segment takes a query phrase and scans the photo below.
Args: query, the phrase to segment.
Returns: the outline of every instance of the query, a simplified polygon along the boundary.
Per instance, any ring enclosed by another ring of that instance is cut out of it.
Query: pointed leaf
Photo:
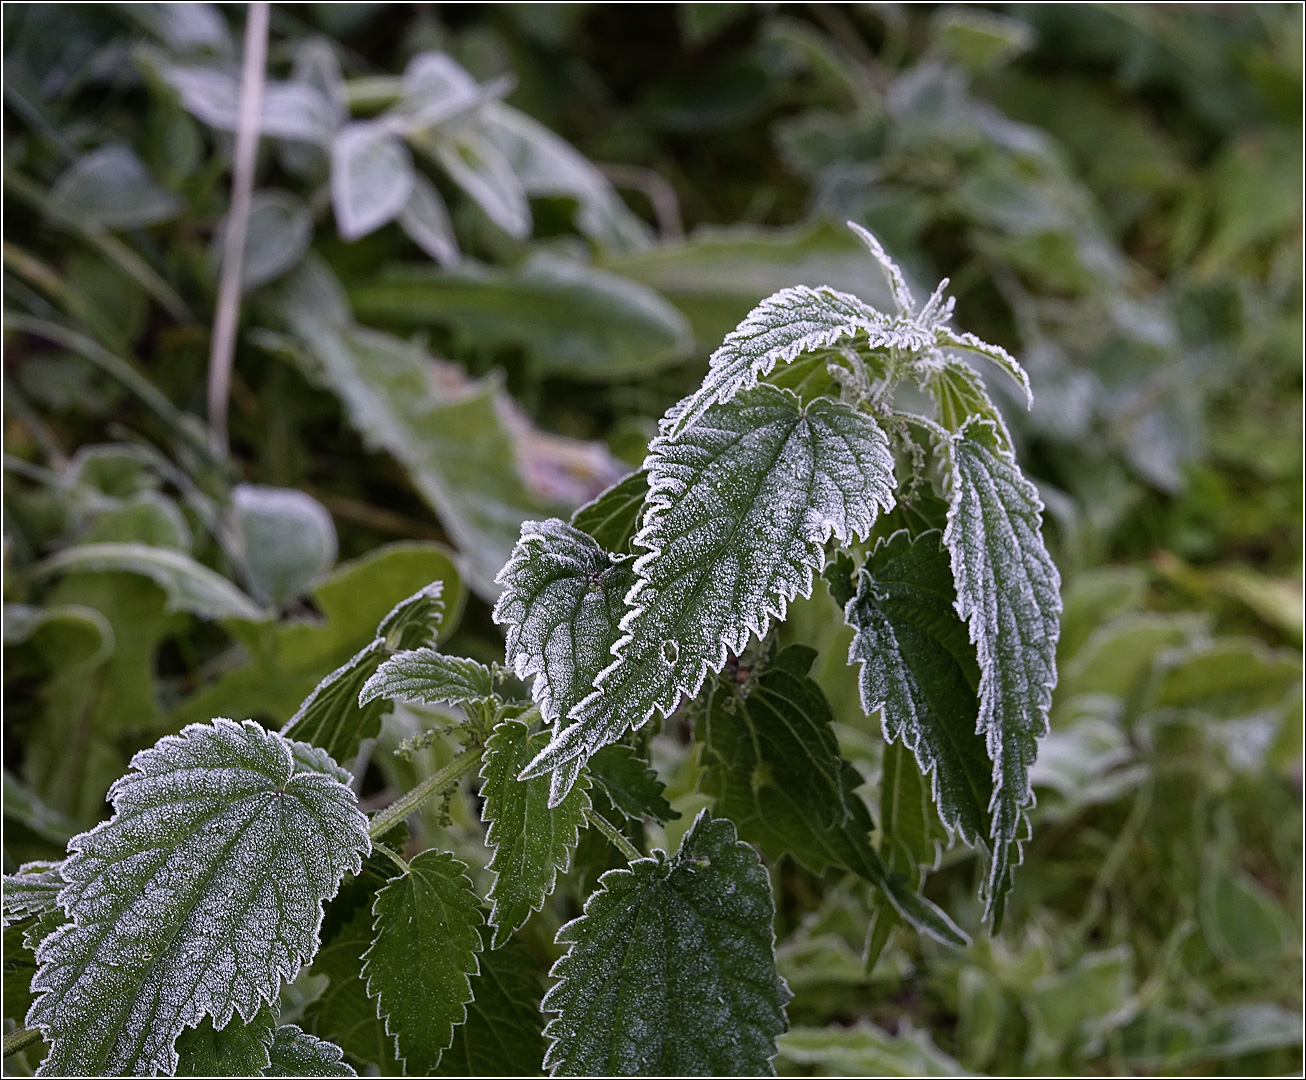
[[[269,1052],[270,1061],[263,1075],[281,1077],[325,1077],[356,1076],[356,1072],[344,1061],[341,1049],[333,1044],[302,1031],[296,1024],[277,1026]]]
[[[589,760],[588,769],[592,778],[600,783],[615,807],[630,819],[650,818],[661,824],[680,817],[679,813],[671,808],[664,795],[665,785],[659,780],[655,771],[628,746],[612,745],[602,749]]]
[[[225,1027],[215,1031],[211,1018],[205,1017],[197,1027],[188,1029],[179,1036],[176,1045],[178,1060],[176,1075],[197,1077],[220,1076],[250,1076],[263,1074],[270,1063],[269,1054],[276,1014],[270,1006],[262,1009],[252,1021],[246,1023],[234,1016]]]
[[[1047,714],[1056,680],[1055,660],[1061,607],[1059,574],[1044,545],[1041,533],[1042,502],[1010,454],[996,449],[997,437],[991,422],[970,421],[947,446],[951,475],[951,502],[944,542],[950,554],[957,595],[956,609],[968,626],[980,668],[978,729],[984,736],[992,764],[993,792],[991,800],[993,853],[986,889],[989,917],[1000,921],[1014,845],[1017,862],[1026,808],[1034,802],[1028,772],[1036,754],[1038,740],[1047,730]]]
[[[710,691],[699,721],[697,736],[704,745],[702,790],[716,799],[716,810],[736,823],[742,836],[759,845],[771,859],[789,853],[817,874],[833,864],[847,868],[882,890],[902,916],[920,931],[948,944],[965,945],[968,939],[943,912],[888,873],[870,842],[872,824],[869,812],[855,790],[862,783],[859,773],[840,756],[829,705],[817,684],[807,674],[816,652],[804,646],[791,646],[778,654],[745,697],[738,686],[723,679]]]
[[[532,229],[532,215],[527,197],[510,164],[495,144],[470,125],[449,125],[409,133],[409,141],[419,150],[429,155],[480,208],[489,220],[514,239],[523,240],[530,236]]]
[[[409,872],[389,881],[377,894],[373,908],[375,940],[362,959],[368,995],[375,998],[387,1031],[395,1037],[396,1054],[413,1074],[430,1074],[453,1039],[453,1029],[464,1021],[472,992],[469,976],[478,973],[477,953],[482,949],[479,929],[483,921],[479,900],[465,874],[466,866],[447,853],[429,850],[412,859]]]
[[[886,742],[901,742],[914,752],[922,772],[932,777],[933,796],[943,822],[974,846],[987,835],[986,820],[992,785],[984,740],[977,732],[979,668],[965,627],[956,614],[952,573],[940,533],[931,530],[913,540],[905,530],[878,542],[856,580],[856,595],[846,604],[845,619],[856,632],[849,650],[849,662],[862,665],[859,678],[862,706],[868,717],[880,711]]]
[[[446,267],[457,265],[460,260],[459,248],[447,208],[437,189],[423,174],[415,173],[412,191],[398,218],[399,224],[412,240],[427,254],[441,265]]]
[[[660,436],[652,445],[646,464],[651,488],[644,523],[635,543],[648,551],[634,563],[638,579],[629,595],[615,661],[598,677],[597,688],[573,712],[576,722],[558,731],[546,752],[530,766],[533,775],[590,754],[646,721],[656,710],[669,715],[683,695],[695,696],[710,673],[721,670],[730,652],[740,653],[752,634],[761,637],[797,594],[810,595],[813,572],[823,564],[823,546],[833,536],[843,542],[867,537],[879,511],[892,505],[893,468],[885,435],[872,418],[842,403],[820,398],[804,408],[791,392],[761,384],[727,404],[714,406],[675,440]]]
[[[58,895],[66,884],[61,872],[62,862],[35,861],[23,864],[14,875],[3,875],[3,926],[8,926],[15,922],[61,909],[58,903]]]
[[[1028,407],[1032,402],[1032,391],[1027,373],[1014,357],[1000,347],[985,342],[973,334],[955,331],[947,327],[936,327],[935,332],[936,345],[958,349],[984,356],[995,364],[1014,381],[1023,393]]]
[[[545,1029],[551,1044],[544,1063],[556,1075],[771,1075],[777,1037],[787,1026],[784,1007],[792,995],[775,970],[772,893],[767,873],[753,848],[737,840],[733,824],[703,812],[685,836],[677,854],[669,860],[664,852],[603,875],[582,916],[561,928],[556,941],[571,947],[551,972],[560,981],[546,994],[543,1009],[560,1014]]]
[[[915,311],[915,301],[898,265],[889,257],[876,237],[866,229],[854,222],[848,221],[848,226],[867,248],[882,270],[899,313],[905,315],[912,315]]]
[[[481,928],[485,949],[479,956],[481,972],[472,979],[473,1000],[467,1006],[467,1021],[455,1029],[452,1046],[443,1054],[435,1076],[538,1076],[541,1072],[546,1043],[542,1035],[544,1021],[539,1009],[543,988],[541,974],[529,950],[514,938],[501,948],[491,950],[488,928]]]
[[[951,432],[959,431],[968,419],[977,418],[990,420],[994,422],[1003,449],[1010,450],[1012,446],[1010,436],[1000,413],[988,395],[981,377],[968,363],[955,359],[944,359],[929,371],[924,385],[936,401],[939,422]]]
[[[635,581],[633,560],[614,558],[585,533],[556,519],[540,522],[525,522],[512,557],[496,578],[504,590],[493,612],[495,622],[507,626],[506,659],[521,680],[533,676],[532,693],[546,722],[555,723],[567,716],[579,701],[591,693],[597,676],[612,663],[612,648],[621,635],[619,622],[626,611],[625,599]]]
[[[497,948],[538,909],[553,889],[557,872],[567,872],[589,804],[587,779],[575,785],[558,805],[549,807],[549,780],[544,777],[521,782],[516,777],[547,740],[546,732],[530,737],[527,725],[511,718],[500,723],[488,741],[482,771],[483,820],[489,824],[485,843],[494,852],[488,867],[496,876],[487,897],[492,905],[489,922],[495,929],[493,945]]]
[[[334,894],[347,870],[357,872],[369,847],[367,827],[345,773],[319,750],[289,741],[250,722],[192,725],[133,757],[132,770],[111,789],[115,817],[70,841],[61,902],[72,920],[40,944],[34,990],[41,993],[26,1018],[52,1042],[46,1073],[173,1072],[177,1061],[173,1043],[182,1030],[209,1016],[224,1027],[236,1011],[250,1020],[315,953],[323,900]]]
[[[408,203],[416,172],[408,149],[386,120],[349,122],[336,133],[331,149],[331,179],[332,197],[338,230],[342,239],[353,242],[392,220]]]
[[[592,537],[604,550],[618,554],[630,553],[632,540],[637,532],[648,490],[647,475],[642,469],[631,474],[599,495],[596,499],[579,508],[572,516],[571,525]]]
[[[463,703],[493,696],[493,678],[489,667],[468,658],[444,655],[430,647],[398,653],[386,660],[363,686],[359,699],[362,705],[381,697],[434,704],[442,702]]]

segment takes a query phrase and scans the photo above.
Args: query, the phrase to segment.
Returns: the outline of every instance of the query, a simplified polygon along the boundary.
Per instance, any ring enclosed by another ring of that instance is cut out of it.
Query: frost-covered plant
[[[642,468],[565,521],[528,522],[504,571],[494,619],[506,628],[509,669],[530,682],[533,701],[512,699],[510,671],[438,651],[441,584],[422,590],[383,619],[373,642],[323,681],[281,733],[225,719],[190,726],[138,755],[112,790],[114,817],[71,841],[63,863],[30,864],[5,881],[5,924],[18,924],[37,963],[27,1031],[10,1036],[6,1049],[45,1040],[44,1075],[127,1073],[348,1075],[340,1049],[278,1016],[278,996],[317,952],[324,907],[348,875],[365,896],[353,991],[407,1072],[432,1073],[459,1037],[458,1063],[476,1059],[468,1017],[479,1015],[511,1059],[515,1016],[532,1011],[513,940],[569,868],[582,830],[594,825],[630,864],[601,875],[580,916],[558,931],[543,1067],[557,1074],[769,1074],[790,993],[775,969],[771,883],[760,856],[790,855],[815,871],[838,866],[869,881],[884,899],[872,954],[898,918],[944,943],[964,945],[967,936],[916,888],[921,867],[900,854],[927,847],[920,792],[927,786],[944,828],[987,854],[986,914],[999,923],[1032,802],[1029,772],[1051,703],[1060,608],[1058,574],[1040,538],[1041,502],[1015,462],[1008,433],[965,354],[985,356],[1029,393],[1024,373],[1006,352],[952,329],[942,286],[921,306],[873,236],[853,226],[887,275],[897,310],[886,314],[834,289],[786,288],[758,306],[716,351],[702,387],[667,413]],[[847,617],[866,715],[880,714],[886,743],[881,806],[917,799],[915,821],[882,812],[877,829],[857,790],[863,779],[840,754],[829,704],[809,672],[816,652],[776,639],[790,602],[810,593],[819,571]],[[389,699],[460,705],[462,754],[368,820],[338,760],[351,760]],[[673,855],[638,850],[625,822],[674,816],[642,754],[649,723],[676,716],[691,722],[700,745],[701,789],[715,804],[700,813]],[[482,897],[451,852],[404,853],[404,819],[479,766],[490,886]],[[901,408],[904,382],[929,395],[930,415]]]

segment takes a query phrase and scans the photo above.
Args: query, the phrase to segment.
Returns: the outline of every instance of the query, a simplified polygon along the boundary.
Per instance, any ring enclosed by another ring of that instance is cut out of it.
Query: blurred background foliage
[[[783,285],[827,283],[881,304],[884,287],[841,223],[869,226],[919,285],[949,275],[960,325],[1012,350],[1031,372],[1036,402],[1028,413],[994,381],[1026,469],[1038,480],[1066,590],[1060,687],[1035,776],[1039,804],[1003,935],[956,954],[883,926],[861,886],[776,865],[780,967],[796,994],[778,1068],[796,1074],[1288,1073],[1301,1069],[1302,19],[1299,5],[640,4],[274,6],[227,456],[212,451],[203,423],[209,336],[230,187],[244,12],[242,5],[4,5],[4,867],[58,853],[69,836],[104,816],[104,793],[135,750],[192,720],[247,714],[280,727],[315,683],[367,643],[388,606],[437,576],[447,581],[454,648],[489,661],[503,653],[486,605],[521,519],[570,511],[638,464],[662,411],[699,382],[711,350],[753,304]],[[787,639],[823,648],[818,675],[835,709],[842,747],[879,795],[886,756],[877,724],[859,714],[840,613],[820,584],[783,630]],[[327,992],[331,964],[355,964],[344,912],[318,965],[287,991],[283,1012],[340,1041],[358,1066],[395,1067],[360,1003]],[[439,711],[397,707],[354,765],[364,798],[380,802],[449,759]],[[634,830],[647,843],[674,844],[706,797],[686,722],[673,718],[647,747],[680,818]],[[907,863],[926,867],[928,893],[973,930],[976,860],[941,843],[927,812]],[[520,936],[542,979],[555,932],[614,854],[589,837],[560,893]],[[476,798],[467,791],[427,811],[409,846],[440,845],[483,868]],[[31,957],[5,935],[6,1023],[22,1017]]]

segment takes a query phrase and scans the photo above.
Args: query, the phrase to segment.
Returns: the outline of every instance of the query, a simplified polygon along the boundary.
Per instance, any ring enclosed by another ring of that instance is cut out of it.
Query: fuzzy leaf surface
[[[354,1069],[344,1062],[341,1049],[333,1044],[303,1031],[296,1024],[277,1026],[269,1051],[269,1063],[263,1075],[279,1077],[336,1077],[357,1075]]]
[[[291,742],[251,721],[218,720],[209,725],[192,725],[133,757],[132,770],[111,788],[114,817],[70,841],[60,901],[72,920],[41,943],[33,990],[41,994],[28,1013],[27,1024],[40,1028],[53,1048],[42,1068],[46,1075],[174,1071],[177,1061],[174,1043],[181,1031],[208,1016],[224,1027],[236,1012],[249,1021],[316,952],[323,900],[333,895],[347,871],[357,872],[369,847],[366,824],[345,774],[321,750]]]
[[[531,764],[531,776],[588,755],[648,720],[655,710],[667,716],[684,696],[695,696],[710,673],[721,670],[730,652],[740,653],[752,635],[763,636],[772,619],[783,619],[789,601],[810,594],[813,573],[823,562],[823,546],[833,536],[844,542],[868,536],[879,512],[892,506],[893,469],[885,436],[874,420],[842,403],[821,398],[804,407],[792,392],[761,384],[726,404],[715,405],[676,439],[656,438],[646,463],[651,491],[637,544],[648,550],[635,561],[637,580],[629,594],[615,661],[599,676],[596,690],[575,709],[575,723],[558,730],[547,751]]]
[[[862,781],[858,772],[841,757],[833,730],[831,709],[818,685],[806,674],[817,654],[806,646],[790,646],[777,655],[747,696],[740,696],[738,688],[721,680],[710,692],[699,721],[698,738],[704,744],[702,790],[716,799],[716,811],[734,821],[743,837],[757,844],[773,860],[788,852],[817,874],[832,865],[850,869],[885,893],[900,915],[920,931],[948,944],[965,945],[968,939],[944,913],[888,872],[869,840],[872,827],[869,811],[855,791]]]
[[[552,891],[557,873],[567,871],[590,803],[587,778],[574,786],[556,806],[549,806],[550,785],[547,776],[520,782],[516,777],[548,739],[544,732],[531,736],[526,723],[512,719],[501,721],[488,741],[482,769],[483,820],[489,824],[485,843],[494,852],[488,867],[496,875],[487,897],[491,901],[490,925],[494,927],[494,947],[498,947],[537,910]]]
[[[395,1037],[396,1053],[411,1072],[429,1075],[452,1040],[454,1028],[464,1021],[472,992],[469,976],[478,973],[477,953],[481,950],[480,926],[484,923],[479,901],[466,876],[466,866],[448,853],[426,850],[412,860],[409,872],[393,879],[378,892],[373,908],[375,939],[363,958],[368,994],[376,999],[379,1013],[386,1019],[386,1031]]]
[[[444,655],[429,647],[399,653],[384,661],[363,687],[359,700],[362,705],[381,697],[430,703],[472,701],[493,696],[493,681],[490,669],[476,661],[462,657]]]
[[[504,590],[493,612],[496,623],[507,626],[506,658],[522,680],[534,676],[532,692],[547,723],[557,723],[591,692],[597,675],[612,663],[611,649],[621,635],[620,621],[626,610],[625,597],[635,583],[633,559],[617,560],[586,533],[557,519],[524,523],[514,553],[497,578]]]
[[[178,1061],[176,1075],[197,1077],[216,1076],[248,1076],[264,1074],[270,1063],[269,1053],[276,1016],[275,1011],[269,1006],[262,1009],[254,1019],[246,1023],[236,1016],[223,1028],[215,1030],[211,1018],[206,1017],[198,1027],[186,1029],[176,1042]]]
[[[612,745],[602,749],[589,760],[588,769],[592,778],[600,783],[615,807],[627,817],[633,819],[650,818],[661,824],[680,817],[680,813],[672,809],[665,797],[666,788],[648,762],[639,757],[630,746]]]
[[[1012,847],[1018,849],[1027,808],[1034,801],[1028,773],[1037,752],[1037,741],[1048,729],[1047,714],[1056,680],[1055,664],[1061,606],[1059,575],[1041,536],[1042,504],[1033,485],[1025,479],[1013,457],[997,448],[997,436],[991,422],[971,421],[950,441],[951,504],[943,539],[950,555],[957,596],[956,611],[967,624],[980,669],[978,730],[983,734],[992,766],[991,833],[994,849],[986,888],[988,915],[998,924],[1010,875]]]
[[[976,731],[979,674],[974,649],[955,610],[955,593],[948,555],[937,530],[925,533],[914,539],[904,530],[878,543],[856,578],[856,592],[845,607],[845,619],[856,632],[849,650],[849,663],[860,663],[859,686],[863,710],[871,717],[879,710],[886,742],[901,742],[914,752],[922,772],[933,777],[933,796],[943,822],[973,846],[987,835],[986,818],[992,787],[984,740]]]
[[[488,928],[481,928],[485,948],[479,958],[481,971],[472,980],[473,1001],[467,1005],[467,1021],[455,1029],[452,1046],[442,1056],[436,1076],[536,1076],[541,1073],[545,1046],[540,1002],[543,990],[542,975],[528,949],[513,938],[500,948],[491,950]]]
[[[560,929],[556,942],[571,946],[551,972],[559,981],[544,998],[543,1010],[559,1014],[544,1030],[551,1043],[544,1065],[556,1075],[771,1075],[777,1037],[787,1026],[784,1007],[792,995],[775,970],[772,895],[767,872],[753,848],[738,840],[733,824],[702,811],[673,858],[662,853],[603,874],[582,915]]]
[[[615,554],[630,553],[632,541],[639,528],[639,523],[648,490],[648,476],[642,469],[629,475],[602,493],[592,501],[577,509],[571,519],[572,526],[593,537],[600,547]]]

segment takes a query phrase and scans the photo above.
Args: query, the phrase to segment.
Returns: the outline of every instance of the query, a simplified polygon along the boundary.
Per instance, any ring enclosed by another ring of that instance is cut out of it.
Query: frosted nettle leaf
[[[987,835],[986,817],[992,786],[984,739],[976,730],[978,707],[976,692],[980,677],[973,647],[954,608],[956,596],[948,556],[938,531],[925,532],[914,540],[904,529],[879,542],[856,577],[856,594],[845,603],[845,619],[856,632],[849,650],[849,663],[861,663],[859,682],[862,706],[868,717],[880,710],[885,739],[891,743],[901,742],[914,752],[922,773],[932,776],[932,793],[943,822],[973,846]]]
[[[969,941],[948,916],[897,878],[891,877],[870,842],[872,824],[868,809],[855,791],[863,779],[840,755],[830,707],[818,685],[806,674],[817,654],[805,646],[789,646],[776,656],[745,697],[738,686],[722,679],[710,691],[695,734],[704,745],[702,790],[716,799],[716,811],[732,819],[743,837],[757,844],[774,860],[787,852],[817,874],[834,865],[849,869],[880,889],[903,917],[920,931],[944,943],[961,946]]]
[[[971,418],[993,420],[1002,450],[1011,450],[1012,442],[1001,414],[990,398],[979,375],[969,364],[954,358],[942,358],[937,365],[931,365],[924,377],[924,385],[936,402],[939,422],[949,431],[956,432]]]
[[[647,762],[638,756],[632,748],[624,745],[612,745],[603,748],[588,761],[588,768],[591,778],[599,782],[613,804],[622,814],[631,819],[651,818],[661,824],[681,817],[680,813],[672,809],[665,797],[665,786]]]
[[[359,699],[363,705],[381,697],[406,701],[418,701],[433,704],[443,702],[463,703],[493,697],[493,675],[488,667],[468,658],[444,655],[429,647],[399,653],[384,661],[363,687]]]
[[[177,1059],[173,1044],[181,1031],[208,1016],[224,1027],[237,1012],[247,1022],[277,996],[282,979],[292,978],[317,949],[323,901],[334,894],[346,872],[358,872],[369,845],[366,823],[351,789],[336,778],[343,773],[312,747],[300,747],[254,723],[219,719],[208,725],[191,725],[132,758],[132,770],[111,788],[113,818],[71,840],[60,901],[72,920],[41,943],[33,990],[41,995],[28,1013],[27,1024],[40,1029],[53,1048],[42,1068],[44,1075],[174,1071]],[[307,768],[313,762],[331,764],[332,775]]]
[[[542,1033],[544,1022],[539,1009],[543,988],[541,975],[529,950],[516,939],[509,940],[502,948],[490,950],[489,929],[482,927],[485,950],[479,956],[481,972],[472,979],[473,1000],[467,1006],[467,1020],[455,1029],[453,1043],[443,1055],[435,1075],[452,1076],[535,1076],[541,1074],[545,1045]]]
[[[796,286],[780,290],[754,308],[711,356],[709,372],[698,390],[670,410],[661,425],[665,434],[675,437],[697,421],[712,404],[726,402],[740,392],[750,389],[779,364],[791,362],[803,353],[828,347],[861,331],[877,341],[887,333],[891,320],[853,295],[825,287]]]
[[[357,240],[390,221],[405,208],[413,189],[416,172],[409,151],[388,120],[349,122],[337,132],[331,145],[331,190],[338,231],[342,239],[349,241]]]
[[[590,803],[587,778],[574,785],[557,806],[549,807],[550,783],[546,776],[520,782],[516,777],[548,739],[545,732],[530,737],[527,724],[511,719],[500,722],[488,741],[482,771],[483,820],[489,824],[485,843],[494,852],[488,867],[497,876],[487,896],[492,905],[488,923],[495,928],[493,945],[497,948],[537,910],[552,891],[557,873],[567,871]]]
[[[447,853],[428,850],[413,858],[408,872],[391,880],[377,894],[373,907],[375,939],[363,957],[368,996],[375,998],[389,1034],[395,1037],[396,1054],[413,1074],[430,1074],[451,1042],[454,1028],[466,1019],[466,1004],[473,998],[469,976],[477,974],[483,919],[480,902],[465,874],[466,866]]]
[[[1027,407],[1032,404],[1032,392],[1028,376],[1021,365],[1005,350],[1000,347],[987,343],[970,333],[962,333],[940,325],[934,331],[936,344],[940,347],[959,349],[986,357],[994,363],[1012,379],[1023,392],[1026,399]]]
[[[865,245],[884,273],[899,314],[909,316],[914,315],[916,308],[915,301],[898,265],[889,257],[876,237],[866,229],[854,222],[850,221],[846,224]]]
[[[645,519],[635,544],[648,550],[635,561],[637,581],[626,598],[628,609],[614,653],[619,658],[600,674],[594,691],[573,710],[574,723],[557,731],[547,751],[530,766],[532,776],[590,754],[648,720],[655,710],[668,716],[684,695],[695,696],[709,673],[722,669],[730,652],[740,653],[752,634],[761,637],[797,594],[810,595],[813,573],[823,562],[823,546],[833,536],[843,542],[867,537],[879,511],[892,507],[893,468],[885,435],[872,418],[840,402],[820,398],[804,408],[793,393],[763,384],[708,412],[676,439],[655,439],[646,462],[650,486]]]
[[[176,1075],[198,1077],[229,1076],[252,1076],[264,1074],[270,1063],[269,1048],[272,1043],[276,1012],[269,1006],[262,1009],[252,1021],[246,1023],[236,1016],[223,1028],[215,1030],[210,1017],[205,1017],[197,1027],[187,1029],[177,1038],[176,1049],[178,1060]]]
[[[631,542],[637,532],[648,490],[647,475],[642,469],[631,474],[603,492],[592,501],[577,509],[571,519],[571,526],[589,535],[606,551],[621,554],[630,553]]]
[[[559,1014],[544,1030],[551,1043],[544,1065],[555,1075],[771,1075],[777,1037],[787,1026],[784,1007],[792,995],[775,970],[772,892],[767,872],[753,848],[737,839],[733,824],[703,811],[685,836],[677,854],[669,860],[663,851],[602,875],[581,916],[559,929],[556,941],[571,946],[550,973],[560,980],[544,998],[543,1010]]]
[[[444,582],[437,579],[396,605],[379,624],[377,634],[391,650],[406,650],[434,644],[445,617]]]
[[[592,691],[596,677],[612,663],[612,648],[621,635],[620,620],[626,611],[625,598],[635,582],[633,559],[615,559],[585,533],[556,519],[524,523],[511,558],[495,580],[504,588],[492,614],[496,623],[508,626],[505,658],[522,680],[534,676],[532,693],[546,722],[553,723],[567,716],[579,701]]]
[[[357,1076],[355,1070],[342,1060],[342,1050],[330,1042],[302,1031],[296,1024],[277,1026],[269,1051],[270,1063],[264,1071],[264,1076],[283,1077],[330,1077]]]
[[[948,443],[952,502],[943,541],[950,554],[957,595],[956,610],[968,626],[980,668],[978,730],[984,737],[992,764],[993,792],[991,800],[993,855],[986,888],[988,915],[999,924],[1009,877],[1011,847],[1015,844],[1017,860],[1026,807],[1034,802],[1028,772],[1037,752],[1037,741],[1048,729],[1047,714],[1056,680],[1055,660],[1061,607],[1059,575],[1041,536],[1042,505],[1034,486],[1026,480],[1012,456],[998,449],[993,423],[972,420]]]
[[[60,910],[57,898],[66,883],[61,873],[62,862],[34,861],[22,865],[14,875],[3,875],[2,891],[3,899],[3,927],[33,916]]]

